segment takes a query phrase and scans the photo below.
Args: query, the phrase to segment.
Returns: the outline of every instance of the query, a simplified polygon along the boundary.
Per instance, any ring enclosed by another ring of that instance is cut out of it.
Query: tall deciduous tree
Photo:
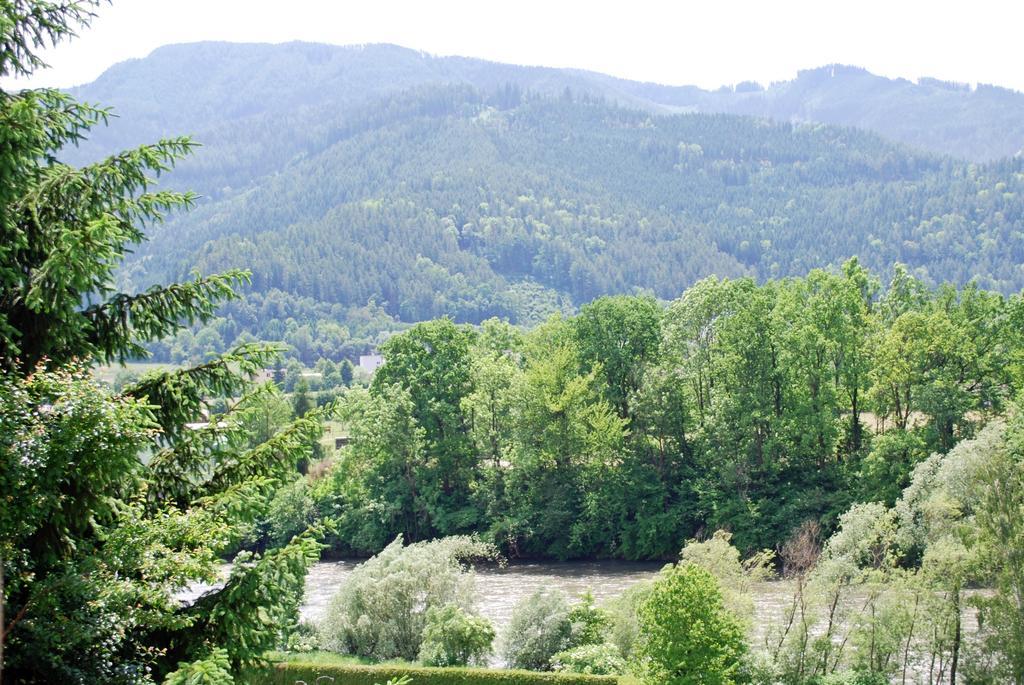
[[[473,449],[468,425],[461,405],[472,390],[470,348],[472,333],[446,319],[416,325],[408,331],[389,339],[380,349],[386,363],[375,373],[370,392],[379,395],[391,384],[407,391],[412,403],[412,416],[423,431],[425,461],[421,476],[425,481],[420,496],[430,515],[429,526],[421,533],[446,535],[471,530],[478,520],[478,513],[469,496],[476,477],[477,456]]]
[[[661,330],[662,310],[653,297],[614,296],[601,298],[582,308],[580,315],[573,320],[573,328],[581,360],[587,371],[598,367],[604,383],[604,396],[624,420],[632,417],[631,398],[641,387],[645,366],[657,358],[661,342]]]

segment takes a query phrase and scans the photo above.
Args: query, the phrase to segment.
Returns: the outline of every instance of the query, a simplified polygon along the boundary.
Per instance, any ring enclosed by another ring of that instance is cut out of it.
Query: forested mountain
[[[604,294],[644,291],[668,300],[705,275],[783,277],[838,263],[853,255],[882,275],[901,261],[927,283],[976,281],[983,287],[1010,293],[1024,287],[1024,160],[1009,158],[981,166],[920,152],[859,130],[719,114],[654,114],[654,104],[682,107],[690,90],[630,84],[587,73],[506,66],[468,59],[436,58],[391,46],[344,48],[302,44],[280,46],[201,44],[160,49],[149,59],[119,65],[76,95],[116,107],[133,125],[114,124],[68,158],[76,162],[169,131],[194,132],[205,146],[175,171],[172,186],[193,188],[204,196],[196,210],[151,230],[152,241],[131,258],[121,276],[126,288],[238,266],[254,272],[250,298],[230,306],[202,345],[179,340],[177,355],[220,349],[240,336],[290,340],[305,360],[353,354],[352,338],[368,347],[377,331],[440,316],[473,323],[497,315],[519,323],[535,323],[553,311],[566,311]],[[832,79],[821,71],[803,74],[777,103],[796,102],[799,82]],[[740,88],[735,106],[769,98]],[[869,78],[862,72],[839,69],[837,77]],[[157,354],[174,356],[173,342]]]
[[[843,65],[828,65],[819,68],[800,71],[795,79],[771,84],[766,88],[755,82],[746,82],[712,91],[637,83],[595,76],[595,80],[630,97],[643,99],[672,111],[742,114],[783,121],[824,123],[862,128],[876,132],[888,138],[934,152],[980,162],[1020,154],[1024,148],[1024,93],[981,83],[974,89],[968,84],[924,78],[914,82],[877,76],[861,68]]]
[[[655,113],[734,113],[794,122],[814,122],[862,128],[923,149],[974,161],[988,161],[1018,154],[1024,149],[1024,93],[982,83],[976,87],[928,78],[913,81],[880,77],[860,68],[833,64],[799,72],[797,78],[764,86],[751,81],[710,91],[693,86],[670,86],[625,80],[587,71],[510,65],[463,57],[437,57],[394,45],[336,46],[298,42],[278,45],[206,42],[162,47],[146,58],[117,64],[92,83],[73,90],[76,97],[113,106],[123,118],[109,134],[96,133],[99,148],[109,150],[179,130],[197,134],[207,143],[222,142],[231,126],[241,123],[256,129],[266,125],[265,116],[286,117],[285,123],[305,119],[314,112],[328,117],[378,96],[424,85],[461,84],[488,91],[507,84],[535,93],[557,95],[568,89]],[[288,148],[288,135],[277,150]],[[315,139],[307,129],[307,142]]]

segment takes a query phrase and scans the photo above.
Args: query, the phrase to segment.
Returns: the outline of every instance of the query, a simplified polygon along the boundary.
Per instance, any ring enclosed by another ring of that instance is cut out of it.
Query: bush
[[[600,644],[587,644],[556,654],[552,660],[555,671],[599,675],[618,675],[626,672],[626,662],[615,645],[608,643]]]
[[[377,685],[391,679],[410,677],[412,685],[616,685],[619,681],[616,677],[565,673],[541,673],[526,671],[464,668],[438,668],[385,665],[366,666],[343,664],[336,665],[293,662],[274,665],[261,670],[248,672],[240,682],[245,685],[291,685],[300,680],[313,684],[318,677],[327,676],[335,679],[336,685]]]
[[[745,651],[744,632],[738,619],[725,609],[720,588],[710,572],[692,563],[681,563],[665,570],[640,608],[640,640],[636,647],[636,665],[646,684],[658,685],[730,685],[736,682]]]
[[[875,672],[859,671],[844,671],[823,676],[816,685],[888,685],[889,679],[883,674]]]
[[[586,645],[597,645],[605,642],[605,635],[612,623],[610,614],[606,611],[595,606],[593,596],[589,591],[581,596],[580,601],[571,608],[568,616],[572,627],[572,635],[571,642],[574,647]]]
[[[295,629],[288,637],[287,642],[286,651],[298,653],[306,653],[319,650],[319,642],[316,627],[308,622],[303,621],[298,623]]]
[[[631,657],[640,632],[639,608],[653,589],[653,582],[642,582],[628,588],[608,604],[608,615],[610,620],[609,635],[609,641],[617,647],[621,655],[628,661]]]
[[[577,604],[571,606],[564,593],[537,591],[532,595],[521,600],[514,610],[503,640],[503,656],[508,667],[535,670],[549,670],[553,667],[552,658],[557,654],[585,645],[600,644],[605,641],[605,635],[612,622],[609,613],[594,606],[592,594],[586,592]]]
[[[284,546],[295,536],[305,531],[315,520],[315,504],[309,493],[308,482],[305,477],[300,476],[278,489],[271,500],[266,519],[268,544],[272,547]]]
[[[164,681],[164,685],[230,685],[234,683],[230,670],[230,664],[227,652],[222,649],[217,649],[204,659],[187,664],[180,664],[177,670],[169,674]]]
[[[474,575],[462,562],[471,558],[498,558],[497,551],[493,546],[468,537],[453,537],[403,546],[399,537],[377,555],[355,569],[331,603],[320,627],[321,644],[327,650],[357,655],[378,661],[398,658],[413,661],[419,654],[426,625],[426,614],[430,609],[453,605],[470,612],[475,595]]]
[[[551,659],[555,654],[572,648],[573,631],[570,616],[571,607],[564,593],[537,591],[519,602],[514,609],[503,642],[503,655],[507,667],[541,671],[551,669]]]
[[[442,608],[430,608],[426,615],[426,625],[419,657],[420,661],[429,666],[465,666],[470,664],[485,665],[487,658],[491,652],[495,633],[490,623],[484,618],[468,614],[456,605],[448,605]]]

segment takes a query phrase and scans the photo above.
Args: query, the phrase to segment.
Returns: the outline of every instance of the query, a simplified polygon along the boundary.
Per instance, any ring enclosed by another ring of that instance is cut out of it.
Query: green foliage
[[[247,282],[248,274],[238,270],[145,289],[119,288],[114,275],[124,257],[146,239],[145,230],[170,212],[193,204],[193,194],[155,189],[156,179],[195,147],[188,138],[176,138],[114,154],[77,169],[58,160],[108,114],[50,89],[0,93],[0,366],[4,371],[0,387],[0,485],[0,561],[3,565],[4,675],[16,682],[157,683],[178,667],[174,680],[226,682],[227,671],[258,662],[295,620],[306,568],[319,556],[319,545],[308,532],[263,557],[237,556],[227,584],[184,606],[177,595],[200,582],[215,582],[221,555],[235,548],[265,511],[270,495],[318,436],[324,411],[311,412],[259,444],[251,444],[238,415],[246,411],[251,376],[277,354],[272,347],[247,343],[195,367],[155,372],[123,387],[117,396],[88,378],[85,367],[144,354],[146,344],[212,318],[219,304],[235,298],[234,287]],[[48,3],[23,1],[0,7],[0,75],[27,75],[42,64],[35,53],[87,23],[96,2]],[[240,396],[238,414],[230,408],[204,426],[198,424],[209,398]]]
[[[570,617],[571,607],[565,595],[559,592],[538,590],[531,595],[522,599],[515,607],[502,639],[502,655],[507,667],[539,671],[551,670],[554,654],[573,648],[573,625]]]
[[[156,121],[178,121],[185,131],[206,132],[204,154],[181,169],[181,182],[199,190],[210,202],[138,251],[122,278],[139,287],[190,271],[246,267],[256,274],[246,302],[232,302],[210,326],[227,346],[243,335],[289,343],[300,360],[311,367],[319,357],[354,360],[406,324],[444,316],[474,324],[496,315],[528,326],[606,295],[645,292],[667,300],[708,275],[765,279],[798,275],[860,254],[863,264],[888,278],[898,261],[932,286],[945,280],[1011,293],[1021,289],[1021,163],[1007,123],[1019,121],[1021,95],[991,88],[964,93],[878,79],[884,98],[859,90],[874,79],[840,69],[834,79],[809,71],[794,89],[762,94],[680,92],[566,74],[431,60],[391,46],[375,46],[362,53],[322,46],[252,46],[194,45],[163,49],[80,91],[112,104],[129,120],[134,112],[146,121],[123,122],[104,139],[95,135],[77,159],[101,159],[117,140],[137,142]],[[1002,161],[976,165],[914,151],[849,127],[859,123],[899,130],[924,149],[945,136],[969,138],[983,129]],[[737,98],[725,111],[781,117],[779,122],[709,114],[657,116],[636,106],[723,111],[708,102]],[[958,97],[1008,109],[995,126],[964,125]],[[834,119],[828,106],[818,115],[844,128],[790,123],[818,106],[820,93],[861,114]],[[163,358],[196,359],[208,348],[193,333],[153,350]],[[878,117],[864,112],[903,102],[914,116]],[[227,73],[239,84],[228,93],[216,87]],[[760,110],[777,95],[785,113]],[[942,122],[923,134],[921,118]],[[841,84],[856,86],[856,98],[843,93]],[[567,84],[576,96],[557,99]],[[952,109],[936,116],[939,103]]]
[[[427,610],[423,639],[419,654],[419,661],[429,666],[449,666],[486,665],[486,659],[490,655],[495,634],[494,629],[486,619],[466,613],[463,609],[455,605],[448,605],[440,608],[432,607]]]
[[[318,677],[326,676],[335,678],[336,682],[348,685],[377,685],[387,679],[400,679],[407,676],[413,685],[544,685],[613,685],[619,681],[616,677],[565,673],[542,673],[527,671],[463,668],[436,668],[395,665],[382,665],[368,666],[341,664],[304,663],[298,661],[279,664],[247,674],[244,682],[250,685],[293,685],[298,679],[313,684]]]
[[[891,681],[882,674],[864,671],[844,671],[823,676],[818,682],[822,685],[886,685]]]
[[[419,482],[425,468],[424,433],[413,416],[413,404],[408,391],[396,386],[389,386],[372,393],[356,389],[347,394],[340,408],[340,416],[349,426],[352,445],[344,452],[325,483],[320,499],[329,506],[328,513],[338,517],[344,544],[360,552],[377,552],[399,533],[411,540],[420,539],[427,516]]]
[[[750,279],[702,281],[664,308],[646,298],[603,298],[578,317],[554,317],[528,333],[492,319],[473,332],[445,320],[424,324],[392,339],[393,352],[369,392],[349,391],[342,403],[351,441],[334,462],[328,479],[314,487],[319,514],[341,522],[333,546],[338,553],[374,553],[400,533],[410,540],[425,539],[451,529],[480,531],[511,556],[567,558],[670,558],[689,539],[707,530],[729,530],[740,557],[780,547],[803,522],[816,522],[827,536],[854,501],[895,503],[914,469],[931,451],[945,451],[1003,412],[1015,389],[1014,363],[1024,343],[1013,323],[1020,302],[975,289],[930,288],[900,266],[886,290],[854,259],[839,269],[758,285]]]
[[[301,476],[291,482],[283,484],[274,494],[268,508],[266,522],[267,536],[269,544],[275,547],[284,545],[296,535],[301,534],[313,524],[315,519],[314,502],[309,493],[309,486],[306,478]]]
[[[266,386],[261,392],[250,395],[240,406],[236,405],[233,410],[236,414],[244,432],[249,437],[248,446],[254,447],[265,442],[290,423],[294,416],[292,409],[284,395],[274,386]]]
[[[298,622],[298,607],[303,596],[306,573],[309,566],[319,559],[320,548],[315,532],[308,531],[292,539],[287,546],[268,552],[262,556],[243,552],[236,556],[227,582],[220,592],[201,597],[189,611],[196,619],[196,625],[202,628],[198,638],[195,634],[183,637],[184,642],[201,640],[210,644],[224,646],[234,667],[260,662],[265,652],[279,644]]]
[[[684,562],[666,570],[640,608],[641,638],[635,653],[635,663],[645,682],[669,685],[687,683],[734,683],[738,681],[742,658],[746,649],[741,624],[724,606],[720,589],[712,574],[691,562]]]
[[[209,657],[187,664],[181,664],[177,670],[169,674],[164,681],[164,685],[231,685],[235,682],[230,672],[230,664],[226,650],[221,649],[213,651]]]
[[[584,645],[601,644],[604,640],[607,631],[611,624],[611,619],[607,611],[594,605],[593,595],[586,591],[572,607],[568,615],[569,620],[572,625],[572,642],[576,645]]]
[[[662,337],[660,326],[663,312],[653,298],[617,296],[600,298],[582,308],[579,316],[573,320],[574,333],[585,370],[598,367],[604,378],[605,397],[622,418],[631,418],[634,412],[630,410],[630,398],[640,390],[645,364],[657,357]]]
[[[312,401],[309,396],[309,383],[304,379],[300,379],[294,389],[294,395],[292,401],[293,414],[297,417],[303,417],[313,406]]]
[[[606,607],[610,620],[608,639],[625,659],[630,660],[640,635],[640,621],[639,610],[653,588],[653,583],[643,582],[630,586],[620,595],[608,603]]]
[[[584,594],[576,604],[570,604],[567,597],[562,592],[538,590],[531,595],[522,599],[514,608],[510,622],[503,635],[501,649],[506,665],[511,668],[523,668],[531,670],[551,670],[555,665],[554,658],[556,654],[564,653],[581,646],[602,644],[611,621],[607,612],[594,606],[593,597],[588,593]]]
[[[856,505],[840,518],[840,528],[826,543],[819,559],[813,544],[787,544],[781,556],[799,569],[793,573],[796,591],[782,625],[773,630],[766,641],[767,678],[773,682],[814,682],[840,672],[839,682],[887,682],[917,677],[928,681],[1017,682],[1016,661],[1023,641],[1016,620],[1019,591],[1017,513],[1022,501],[1020,422],[1017,408],[1011,406],[1009,422],[995,420],[945,454],[936,452],[914,466],[907,486],[892,508],[880,502]],[[966,608],[974,604],[978,609],[977,633],[968,629]],[[966,589],[973,583],[996,587],[996,591],[973,594]]]
[[[555,654],[551,661],[556,672],[570,672],[594,675],[618,675],[626,673],[627,667],[626,661],[614,645],[607,643],[594,644],[589,643]]]
[[[709,539],[703,542],[691,541],[681,550],[680,557],[681,563],[691,563],[711,573],[717,582],[725,608],[749,629],[752,625],[754,612],[753,595],[753,584],[766,580],[771,576],[774,555],[770,550],[766,550],[742,562],[738,550],[730,544],[731,535],[724,531],[719,530]]]
[[[895,429],[880,433],[872,438],[870,450],[863,460],[860,477],[861,485],[866,499],[878,500],[890,505],[894,504],[909,483],[909,478],[914,466],[926,457],[926,443],[919,431],[907,431]]]
[[[423,432],[423,460],[416,476],[423,516],[413,532],[413,540],[438,535],[443,536],[472,530],[478,521],[478,512],[468,497],[475,479],[477,457],[472,448],[461,406],[471,389],[469,346],[472,338],[470,332],[444,319],[416,325],[407,332],[389,339],[379,350],[387,362],[375,373],[371,393],[380,396],[392,385],[408,392],[412,405],[412,417]]]
[[[0,121],[4,130],[24,132],[19,136],[9,135],[5,146],[3,220],[0,228],[5,268],[0,269],[0,282],[9,294],[0,310],[0,362],[7,370],[30,371],[43,360],[59,365],[72,359],[97,357],[108,362],[146,354],[143,344],[175,332],[181,325],[209,321],[219,302],[235,297],[232,287],[247,282],[248,274],[238,270],[132,294],[115,292],[113,272],[130,247],[146,240],[140,225],[160,221],[165,213],[194,204],[193,194],[153,190],[154,176],[168,170],[195,146],[188,138],[167,139],[113,156],[79,169],[55,161],[62,147],[80,140],[89,128],[106,120],[107,111],[80,104],[57,91],[25,91],[0,98]],[[14,54],[43,45],[46,36],[68,35],[94,2],[82,2],[61,6],[39,5],[37,14],[5,10],[4,25],[29,34],[39,31],[37,44],[13,49]],[[22,68],[16,64],[0,63],[3,73]],[[90,294],[85,306],[77,294]],[[32,29],[42,21],[47,29]],[[12,59],[11,47],[3,54]]]
[[[1004,443],[989,453],[974,475],[968,493],[977,511],[974,520],[981,565],[986,571],[983,577],[994,585],[996,592],[990,596],[978,598],[977,602],[981,616],[984,648],[1001,657],[996,670],[997,675],[1017,683],[1024,682],[1024,555],[1024,462],[1024,420],[1018,410],[1004,434]]]
[[[321,644],[329,650],[381,660],[399,658],[414,660],[420,653],[430,610],[454,606],[471,613],[474,600],[474,577],[466,565],[475,560],[498,560],[497,549],[470,537],[452,537],[403,546],[401,539],[396,539],[381,552],[355,569],[332,600],[326,616],[320,625]]]

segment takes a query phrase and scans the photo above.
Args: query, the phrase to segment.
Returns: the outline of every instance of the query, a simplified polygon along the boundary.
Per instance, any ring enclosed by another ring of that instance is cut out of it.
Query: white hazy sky
[[[885,76],[912,78],[928,76],[957,81],[994,83],[1024,91],[1024,33],[1024,0],[681,0],[613,2],[590,1],[382,0],[115,0],[113,5],[102,7],[96,20],[81,36],[44,54],[52,68],[16,85],[69,86],[91,81],[113,63],[146,55],[160,45],[205,40],[272,42],[299,40],[340,44],[390,42],[440,55],[463,55],[510,63],[584,68],[628,78],[671,84],[694,84],[709,88],[750,79],[765,83],[792,78],[798,69],[836,62],[858,65]]]

